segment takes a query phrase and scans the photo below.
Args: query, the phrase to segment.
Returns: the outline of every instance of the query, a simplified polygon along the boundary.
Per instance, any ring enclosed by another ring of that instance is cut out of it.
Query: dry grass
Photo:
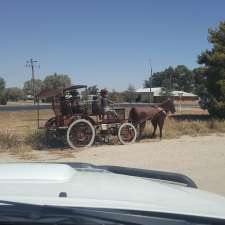
[[[196,108],[184,110],[180,111],[178,107],[176,110],[176,115],[181,115],[185,114],[192,115],[208,115],[208,111],[206,110],[204,110],[200,108]]]
[[[6,129],[4,130],[0,130],[0,149],[6,149],[17,148],[21,147],[22,143],[21,137],[19,137],[15,131],[11,129]]]
[[[0,129],[4,130],[7,129],[12,129],[16,131],[18,135],[24,136],[25,135],[33,130],[37,129],[37,114],[36,110],[32,110],[28,111],[8,112],[0,112],[0,121],[1,121],[0,125]],[[45,121],[53,116],[53,114],[51,110],[41,110],[40,115],[41,122],[40,125],[43,126],[44,126]]]
[[[33,149],[37,149],[40,150],[46,148],[48,146],[48,142],[45,130],[40,130],[34,129],[36,130],[33,130],[27,134],[24,138],[24,143],[31,146]]]
[[[204,135],[208,135],[214,133],[225,133],[225,120],[208,120],[204,121],[198,120],[183,120],[183,121],[172,119],[174,118],[167,118],[167,119],[164,126],[163,133],[163,138],[167,138],[167,139],[180,137],[184,135],[195,136]],[[149,135],[153,130],[152,126],[149,126],[149,123],[145,130],[145,134],[149,136]]]
[[[55,139],[54,141],[50,141],[46,139],[46,134],[44,130],[37,130],[37,115],[36,111],[21,111],[17,112],[0,112],[0,151],[10,151],[16,154],[20,154],[22,158],[27,156],[27,152],[31,151],[31,149],[53,149],[57,150],[61,148],[65,147],[64,142],[60,140]],[[225,121],[213,120],[207,117],[205,120],[198,120],[198,117],[201,118],[201,115],[206,116],[207,112],[202,114],[194,112],[188,112],[187,120],[186,117],[187,111],[179,113],[178,114],[179,121],[176,117],[170,117],[166,119],[165,124],[163,131],[163,138],[176,138],[185,135],[195,136],[200,135],[207,135],[213,133],[225,133]],[[43,126],[45,121],[53,116],[52,110],[42,110],[40,114],[41,122],[41,126]],[[152,127],[148,124],[145,130],[145,133],[148,138],[152,132]],[[189,119],[193,116],[197,115],[197,119]],[[183,116],[180,119],[179,116]],[[117,142],[113,143],[116,144]],[[53,143],[54,145],[50,144]]]
[[[38,137],[40,141],[40,136],[41,136],[37,130],[37,113],[34,109],[33,111],[29,111],[7,112],[0,112],[0,150],[2,151],[6,151],[10,150],[10,151],[16,154],[20,153],[21,155],[25,150],[21,150],[26,148],[26,153],[28,148],[30,150],[29,146],[27,149],[27,143],[31,144],[33,140],[34,144],[37,144]],[[41,126],[43,126],[45,121],[49,118],[53,116],[51,110],[42,110],[40,114],[41,122]]]

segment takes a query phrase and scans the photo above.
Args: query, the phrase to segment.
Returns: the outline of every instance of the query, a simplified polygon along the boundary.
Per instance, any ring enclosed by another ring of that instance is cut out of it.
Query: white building
[[[165,96],[163,96],[163,88],[161,87],[154,87],[153,89],[152,87],[150,92],[150,89],[150,88],[142,88],[136,89],[136,93],[138,94],[140,101],[145,102],[147,102],[151,100],[149,99],[153,100],[150,102],[161,102],[162,100]],[[197,103],[199,99],[200,98],[196,95],[195,94],[182,91],[172,91],[172,95],[174,100],[176,101],[180,101],[190,103]]]

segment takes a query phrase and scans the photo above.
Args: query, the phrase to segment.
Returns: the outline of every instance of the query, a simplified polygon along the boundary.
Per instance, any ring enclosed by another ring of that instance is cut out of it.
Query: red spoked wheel
[[[95,137],[95,130],[93,126],[88,120],[84,119],[79,119],[75,121],[69,126],[69,127],[67,131],[67,141],[71,148],[76,149],[78,148],[89,147],[94,143]]]
[[[137,133],[136,129],[133,124],[129,123],[124,123],[119,127],[118,136],[118,137],[121,143],[125,145],[126,144],[130,144],[134,142],[135,142],[135,141],[137,137]]]

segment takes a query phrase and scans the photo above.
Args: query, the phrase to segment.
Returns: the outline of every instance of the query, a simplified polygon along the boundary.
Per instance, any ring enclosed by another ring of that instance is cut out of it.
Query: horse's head
[[[171,113],[175,113],[176,111],[174,104],[174,103],[170,98],[169,103],[169,109]]]
[[[163,103],[161,107],[164,108],[165,111],[168,112],[175,113],[176,112],[174,104],[172,100],[170,99],[169,99]]]

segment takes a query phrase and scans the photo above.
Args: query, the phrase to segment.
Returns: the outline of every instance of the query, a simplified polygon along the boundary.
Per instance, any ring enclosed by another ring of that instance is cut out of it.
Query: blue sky
[[[110,0],[84,0],[80,1],[72,0],[0,0],[0,76],[4,77],[8,86],[23,86],[23,82],[31,78],[30,70],[24,66],[27,59],[33,58],[39,61],[41,68],[36,70],[36,76],[41,79],[55,72],[71,75],[73,83],[80,84],[96,85],[111,89],[122,90],[127,88],[129,84],[139,87],[143,85],[143,80],[147,78],[149,56],[151,59],[154,72],[162,70],[171,65],[183,64],[191,68],[197,67],[197,55],[203,50],[210,47],[207,41],[207,31],[209,27],[216,27],[219,21],[225,19],[225,1],[221,0],[210,1],[206,0],[188,0],[184,1],[180,0]]]

